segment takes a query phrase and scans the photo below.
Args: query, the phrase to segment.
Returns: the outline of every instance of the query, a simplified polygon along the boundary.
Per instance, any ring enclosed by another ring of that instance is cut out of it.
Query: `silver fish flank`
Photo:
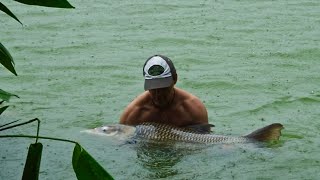
[[[90,130],[86,130],[86,132],[103,135],[110,136],[114,136],[123,139],[131,138],[139,140],[144,140],[159,141],[163,142],[167,141],[188,142],[192,143],[215,144],[245,143],[256,141],[266,141],[279,140],[281,133],[282,128],[283,130],[283,125],[279,123],[275,123],[264,127],[244,136],[230,136],[211,134],[204,134],[195,132],[189,129],[183,128],[174,127],[170,125],[154,123],[144,123],[139,125],[133,126],[124,125],[120,124],[112,125],[108,125],[96,128]]]

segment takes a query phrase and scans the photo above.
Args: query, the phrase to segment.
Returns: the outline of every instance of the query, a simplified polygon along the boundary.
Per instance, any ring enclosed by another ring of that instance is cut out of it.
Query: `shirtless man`
[[[168,124],[180,127],[190,127],[199,125],[208,125],[208,117],[206,108],[199,98],[179,88],[175,87],[177,80],[177,75],[176,70],[171,60],[167,57],[160,55],[155,55],[149,58],[148,58],[143,67],[143,75],[145,79],[144,89],[146,90],[130,103],[125,109],[120,118],[120,124],[135,125],[145,122],[155,122]],[[206,131],[210,131],[209,125],[207,126]]]

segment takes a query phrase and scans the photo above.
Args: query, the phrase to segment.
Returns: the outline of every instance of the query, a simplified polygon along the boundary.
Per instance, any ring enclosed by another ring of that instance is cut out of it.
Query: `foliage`
[[[76,145],[73,152],[73,156],[72,160],[73,168],[76,173],[77,178],[80,180],[94,179],[109,180],[113,179],[111,175],[104,170],[102,166],[99,165],[93,157],[78,144],[76,144]]]
[[[2,105],[4,101],[9,101],[9,99],[13,96],[18,97],[18,98],[20,97],[14,94],[9,93],[1,89],[0,90],[0,99],[2,99],[2,101],[0,101],[0,115],[10,106],[5,106],[1,107],[1,105]]]
[[[10,98],[14,96],[18,98],[20,97],[16,95],[5,91],[1,89],[0,90],[0,99],[4,100],[5,101],[9,101]]]
[[[75,8],[66,0],[14,0],[16,1],[24,4],[31,5],[35,5],[48,7],[65,8]]]
[[[13,0],[20,3],[28,5],[33,5],[49,7],[62,8],[75,8],[66,0]],[[18,18],[2,3],[0,1],[0,10],[2,11],[11,17],[16,20],[20,23],[22,24]]]
[[[4,107],[0,107],[0,116],[6,109],[10,106],[2,106]],[[5,101],[1,101],[0,105],[1,104]]]
[[[17,2],[29,5],[33,5],[49,7],[62,8],[75,8],[66,0],[14,0],[17,1]],[[17,75],[17,74],[14,68],[14,63],[12,57],[7,49],[3,46],[1,42],[0,43],[0,63],[7,69],[14,74]],[[9,8],[7,8],[4,4],[0,2],[0,10],[2,11],[17,21],[21,24],[22,24],[20,20],[11,12]]]
[[[23,123],[16,124],[8,126],[18,121],[11,122],[0,126],[0,131],[2,131],[37,121],[38,123],[37,132],[37,136],[23,135],[0,135],[0,138],[10,138],[14,137],[15,138],[19,137],[30,138],[36,138],[36,142],[34,144],[30,144],[26,161],[25,165],[22,179],[25,180],[33,179],[37,180],[39,176],[41,158],[43,146],[42,144],[38,142],[38,139],[46,139],[74,143],[75,145],[72,158],[72,163],[74,171],[77,177],[77,179],[82,180],[92,179],[101,180],[113,180],[113,178],[94,158],[78,143],[74,141],[69,140],[50,137],[44,137],[39,135],[40,120],[36,118]]]
[[[31,179],[38,180],[39,173],[40,167],[41,158],[43,146],[41,143],[36,143],[34,144],[30,144],[28,152],[27,158],[24,169],[23,173],[22,180],[29,180]]]
[[[16,20],[21,24],[22,24],[19,20],[6,6],[0,2],[0,10],[6,13],[6,14],[10,16]]]
[[[15,75],[17,76],[17,74],[14,68],[14,63],[13,59],[11,55],[8,51],[2,44],[0,41],[0,63],[11,72]]]
[[[36,138],[36,142],[34,144],[30,144],[22,178],[24,180],[34,179],[37,180],[39,177],[41,158],[43,146],[42,144],[38,142],[38,139],[47,139],[61,141],[70,142],[75,144],[72,160],[74,171],[78,179],[96,179],[113,180],[112,176],[82,147],[76,142],[70,140],[48,137],[43,137],[39,136],[39,132],[40,120],[36,118],[29,121],[17,124],[15,124],[18,120],[1,125],[0,126],[0,131],[2,131],[27,124],[36,121],[38,122],[37,134],[36,136],[22,135],[1,135],[0,138],[5,138],[12,137],[16,138],[19,137]],[[13,0],[23,4],[49,7],[62,8],[75,8],[66,0]],[[0,63],[8,70],[12,73],[17,76],[14,66],[15,64],[11,55],[4,45],[0,41]],[[8,101],[12,96],[20,98],[16,95],[0,89],[0,105],[2,105],[4,101]],[[20,20],[2,3],[0,1],[0,10],[8,15],[17,21],[22,24]],[[9,106],[0,107],[0,115],[6,110]],[[13,123],[15,125],[8,126]]]

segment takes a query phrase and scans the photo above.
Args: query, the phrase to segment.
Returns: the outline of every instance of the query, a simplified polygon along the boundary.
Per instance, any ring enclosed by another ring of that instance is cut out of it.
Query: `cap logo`
[[[146,80],[147,79],[157,79],[170,77],[172,76],[170,68],[168,64],[162,57],[158,56],[154,56],[145,63],[143,70],[143,74]]]
[[[148,74],[152,76],[157,76],[163,74],[163,73],[165,70],[162,66],[158,65],[154,65],[150,67],[148,71]]]

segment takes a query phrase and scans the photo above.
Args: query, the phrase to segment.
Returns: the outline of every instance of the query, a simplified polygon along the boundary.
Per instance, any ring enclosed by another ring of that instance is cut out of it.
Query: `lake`
[[[271,1],[225,0],[188,2],[175,0],[156,2],[141,0],[128,1],[72,0],[71,3],[76,9],[58,9],[23,5],[13,1],[4,3],[23,22],[23,27],[4,13],[0,13],[0,41],[10,52],[15,60],[17,77],[0,66],[0,89],[19,95],[20,99],[14,97],[5,105],[11,105],[0,117],[0,125],[15,120],[26,121],[37,117],[41,120],[40,135],[70,139],[78,142],[116,179],[318,179],[320,163],[319,151],[320,111],[320,1],[314,0]],[[147,147],[137,148],[131,145],[125,145],[110,139],[83,134],[79,131],[107,124],[113,124],[118,122],[123,109],[139,94],[144,91],[143,86],[142,67],[146,59],[155,54],[162,54],[171,58],[176,67],[178,75],[177,87],[187,90],[200,98],[207,108],[210,122],[215,125],[214,132],[218,134],[243,135],[266,125],[276,122],[282,123],[285,128],[278,144],[271,146],[256,146],[252,144],[228,146],[221,145],[204,147],[196,150],[190,150],[186,147],[160,148]],[[76,179],[71,160],[74,144],[47,140],[39,140],[44,146],[39,179]],[[21,179],[29,144],[34,142],[34,139],[14,138],[1,138],[0,159],[0,179]],[[36,123],[0,132],[0,135],[9,134],[25,134],[36,135]]]

